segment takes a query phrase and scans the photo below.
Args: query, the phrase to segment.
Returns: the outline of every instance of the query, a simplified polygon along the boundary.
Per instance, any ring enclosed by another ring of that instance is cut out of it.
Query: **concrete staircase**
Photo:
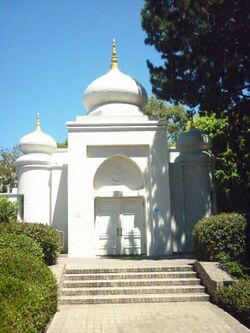
[[[166,266],[144,267],[103,268],[97,269],[78,269],[76,268],[66,269],[60,292],[60,304],[94,304],[117,303],[145,303],[162,302],[195,301],[208,301],[210,296],[206,294],[195,273],[192,266],[186,265],[180,266]]]

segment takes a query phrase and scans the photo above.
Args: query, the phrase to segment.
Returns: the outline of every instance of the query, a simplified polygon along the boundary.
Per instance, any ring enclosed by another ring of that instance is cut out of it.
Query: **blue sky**
[[[145,60],[150,59],[153,63],[160,64],[160,57],[153,47],[144,45],[144,39],[146,35],[142,30],[140,13],[144,0],[5,0],[0,0],[0,136],[0,147],[10,147],[18,143],[21,137],[34,130],[36,113],[40,112],[42,130],[53,136],[56,141],[63,142],[67,136],[66,121],[74,120],[77,115],[86,114],[82,104],[82,95],[89,83],[109,70],[110,63],[112,38],[116,38],[119,66],[123,72],[135,78],[142,83],[149,95],[152,95],[148,69]]]

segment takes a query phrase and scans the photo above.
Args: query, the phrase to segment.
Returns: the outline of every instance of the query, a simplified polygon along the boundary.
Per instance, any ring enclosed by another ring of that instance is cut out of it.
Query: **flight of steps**
[[[164,302],[191,301],[208,301],[210,296],[205,293],[204,288],[201,284],[194,271],[192,266],[186,265],[181,266],[144,267],[110,268],[88,269],[66,268],[64,278],[61,287],[59,304],[93,304],[116,303],[141,303]]]

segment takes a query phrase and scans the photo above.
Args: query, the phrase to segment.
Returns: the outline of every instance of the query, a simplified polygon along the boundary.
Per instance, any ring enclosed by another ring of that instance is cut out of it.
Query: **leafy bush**
[[[58,256],[60,252],[59,239],[57,231],[53,227],[46,225],[35,223],[12,222],[10,223],[0,223],[0,233],[4,231],[4,232],[18,234],[23,234],[30,237],[38,243],[41,247],[43,251],[44,255],[44,261],[49,265],[55,264],[57,260]]]
[[[203,219],[196,224],[193,231],[193,245],[195,254],[199,260],[214,260],[217,255],[222,252],[226,253],[234,260],[244,260],[246,249],[246,219],[242,215],[233,213],[231,214],[221,213],[223,214],[214,215]]]
[[[14,202],[9,201],[8,198],[4,197],[2,198],[0,198],[0,222],[8,222],[13,219],[16,219],[17,211],[17,204]]]
[[[221,268],[227,272],[229,274],[236,278],[243,278],[247,277],[247,269],[245,266],[238,262],[232,260],[232,259],[228,254],[224,253],[219,253],[215,258],[216,261],[220,262],[220,264]]]
[[[250,278],[246,279],[242,279],[235,281],[232,285],[228,286],[221,287],[219,290],[219,298],[220,306],[239,320],[249,328],[250,328]]]
[[[0,250],[0,296],[1,300],[0,311],[0,333],[17,333],[21,332],[30,333],[34,333],[43,332],[46,325],[52,315],[56,312],[57,306],[57,285],[54,277],[47,265],[37,258],[19,250],[6,248]]]
[[[8,248],[9,249],[13,249],[24,252],[27,254],[34,256],[39,259],[43,261],[43,257],[44,257],[42,249],[38,243],[29,237],[25,235],[18,235],[10,233],[0,232],[0,250]]]
[[[29,300],[26,299],[26,295],[30,296],[29,291],[29,286],[27,282],[21,280],[4,273],[1,270],[0,275],[0,294],[1,298],[0,307],[0,333],[18,333],[27,332],[25,333],[37,332],[32,322],[32,314],[29,310]],[[26,303],[27,308],[28,309],[24,308]],[[30,298],[34,301],[34,297]]]

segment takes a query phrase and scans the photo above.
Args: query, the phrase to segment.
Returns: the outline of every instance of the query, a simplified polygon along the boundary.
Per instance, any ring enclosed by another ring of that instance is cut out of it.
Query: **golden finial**
[[[41,130],[40,121],[40,115],[41,114],[37,113],[36,118],[36,128],[34,129],[38,130]]]
[[[111,69],[117,69],[118,67],[117,54],[116,50],[116,46],[115,39],[113,39],[112,42],[112,52],[111,65]]]

